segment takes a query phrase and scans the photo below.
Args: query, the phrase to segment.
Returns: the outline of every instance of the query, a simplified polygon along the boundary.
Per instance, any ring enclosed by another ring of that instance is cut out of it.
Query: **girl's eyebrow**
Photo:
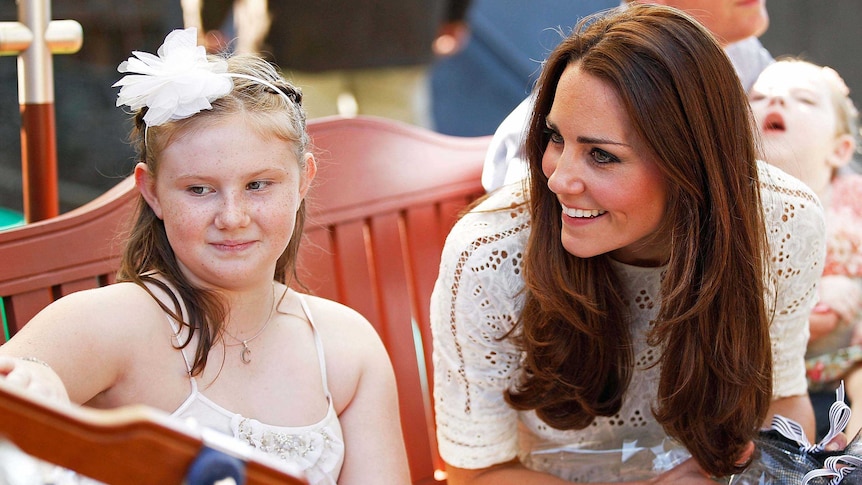
[[[175,177],[176,180],[193,179],[206,181],[217,178],[217,174],[213,174],[208,172],[209,173],[184,173]],[[242,177],[251,179],[267,175],[273,172],[283,172],[279,168],[270,167],[246,174]]]

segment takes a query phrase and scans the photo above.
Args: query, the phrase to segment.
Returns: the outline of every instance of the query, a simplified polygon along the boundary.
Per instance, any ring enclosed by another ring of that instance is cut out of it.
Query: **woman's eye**
[[[545,128],[543,131],[548,140],[554,144],[558,144],[563,142],[563,138],[557,131],[550,128]]]
[[[619,159],[615,156],[603,150],[597,148],[593,148],[590,153],[593,159],[596,163],[603,164],[610,163],[619,162]]]

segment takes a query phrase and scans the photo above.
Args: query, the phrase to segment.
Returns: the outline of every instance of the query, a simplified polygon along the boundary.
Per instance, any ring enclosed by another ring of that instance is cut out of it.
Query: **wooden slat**
[[[9,322],[8,331],[12,337],[28,321],[46,306],[54,300],[51,287],[44,287],[34,290],[17,294],[4,298],[6,317]]]
[[[398,387],[401,422],[411,455],[411,477],[421,476],[433,468],[431,445],[427,432],[424,404],[425,393],[418,378],[419,368],[413,330],[414,315],[410,295],[410,280],[407,270],[408,255],[403,244],[402,231],[403,224],[400,213],[388,213],[373,217],[370,230],[372,251],[376,256],[374,263],[376,276],[375,285],[379,288],[382,324],[381,336],[393,362]]]

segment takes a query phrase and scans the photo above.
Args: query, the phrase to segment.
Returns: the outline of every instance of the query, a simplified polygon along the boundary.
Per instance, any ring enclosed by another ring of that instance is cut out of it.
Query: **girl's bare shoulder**
[[[144,324],[158,318],[162,324],[165,317],[153,298],[142,288],[136,284],[128,282],[122,282],[101,287],[79,291],[66,295],[50,304],[32,319],[27,325],[33,324],[53,327],[60,326],[76,328],[77,332],[87,328],[96,333],[121,334],[145,330],[148,325]]]

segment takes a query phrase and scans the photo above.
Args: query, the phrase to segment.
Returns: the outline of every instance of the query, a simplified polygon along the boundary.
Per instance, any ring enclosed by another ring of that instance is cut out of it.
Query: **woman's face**
[[[584,258],[607,253],[620,262],[637,265],[652,266],[664,264],[669,256],[669,236],[659,233],[667,202],[666,182],[651,151],[635,132],[616,92],[602,80],[581,71],[576,63],[566,68],[559,82],[547,121],[550,138],[542,159],[542,170],[548,178],[548,187],[555,194],[562,207],[562,244],[569,253]]]
[[[760,131],[764,154],[767,162],[778,167],[803,181],[819,193],[829,184],[834,169],[843,162],[835,157],[838,140],[836,111],[831,99],[831,92],[820,67],[800,62],[776,62],[763,71],[754,85],[749,95],[750,103]]]
[[[297,211],[315,171],[314,160],[308,154],[302,169],[291,143],[271,137],[264,137],[241,115],[233,115],[213,125],[207,125],[180,133],[161,154],[158,175],[155,180],[142,163],[136,169],[136,178],[146,200],[164,224],[167,236],[183,272],[194,285],[209,288],[238,289],[247,286],[271,281],[277,261],[289,242],[295,225]]]

